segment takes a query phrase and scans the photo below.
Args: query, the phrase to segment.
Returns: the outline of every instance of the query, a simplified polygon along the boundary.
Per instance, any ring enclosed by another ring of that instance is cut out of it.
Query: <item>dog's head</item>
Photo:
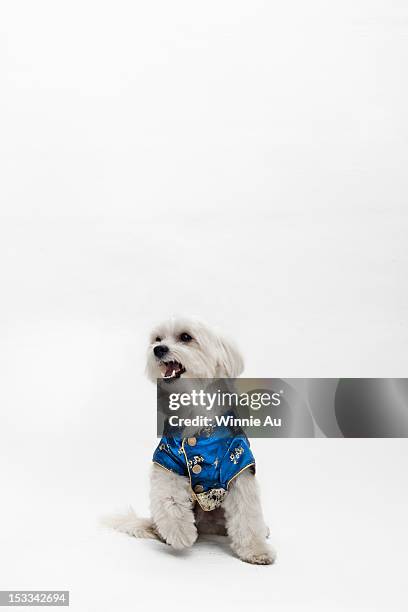
[[[227,340],[217,332],[199,320],[191,318],[175,318],[164,322],[153,329],[150,336],[150,342],[148,347],[146,372],[149,379],[155,382],[158,377],[170,382],[179,378],[236,378],[243,372],[243,359],[234,344]]]

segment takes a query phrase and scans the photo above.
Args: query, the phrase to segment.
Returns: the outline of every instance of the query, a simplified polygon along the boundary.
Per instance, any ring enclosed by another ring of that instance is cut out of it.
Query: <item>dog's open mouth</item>
[[[161,375],[164,380],[169,380],[178,378],[186,371],[183,365],[176,361],[170,361],[168,362],[161,362]]]

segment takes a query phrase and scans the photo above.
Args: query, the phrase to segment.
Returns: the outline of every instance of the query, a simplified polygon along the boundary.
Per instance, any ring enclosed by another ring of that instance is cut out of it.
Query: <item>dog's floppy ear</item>
[[[217,377],[234,378],[240,376],[244,368],[243,358],[235,345],[224,337],[218,336],[218,340],[217,371]]]

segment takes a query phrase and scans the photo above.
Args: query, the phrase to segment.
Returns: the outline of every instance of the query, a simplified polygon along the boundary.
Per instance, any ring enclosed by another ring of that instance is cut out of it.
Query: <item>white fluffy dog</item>
[[[116,516],[108,520],[108,524],[116,529],[137,537],[160,539],[178,550],[193,546],[199,533],[228,535],[233,550],[241,560],[254,564],[272,564],[276,555],[266,542],[268,530],[264,522],[256,479],[249,469],[244,469],[231,480],[220,507],[206,512],[196,503],[197,497],[191,487],[191,479],[152,463],[150,499],[151,519],[140,518],[132,511],[126,516]],[[157,378],[164,378],[171,386],[179,378],[235,378],[243,372],[243,361],[235,346],[206,325],[196,319],[185,318],[166,321],[153,329],[147,353],[147,375],[154,384]]]

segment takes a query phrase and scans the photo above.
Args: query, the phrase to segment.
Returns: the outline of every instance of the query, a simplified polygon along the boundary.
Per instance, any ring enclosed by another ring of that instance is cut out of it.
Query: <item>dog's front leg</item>
[[[276,555],[272,548],[268,546],[265,540],[268,531],[263,518],[258,489],[255,476],[246,470],[231,483],[231,487],[223,503],[225,515],[227,531],[231,541],[231,547],[241,560],[254,564],[270,564],[274,562]]]
[[[193,545],[197,538],[197,532],[189,483],[187,478],[166,470],[153,463],[151,475],[150,503],[153,522],[161,537],[175,549],[179,550]]]

